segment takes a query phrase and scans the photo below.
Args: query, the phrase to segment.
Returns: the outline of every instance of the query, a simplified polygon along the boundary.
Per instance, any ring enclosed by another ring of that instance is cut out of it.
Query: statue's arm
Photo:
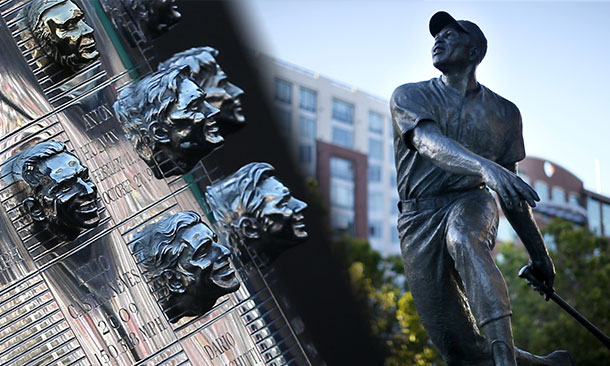
[[[488,187],[497,192],[501,199],[507,207],[520,206],[522,200],[528,202],[531,206],[535,206],[535,201],[539,200],[535,191],[515,174],[496,163],[480,156],[470,151],[455,141],[443,135],[435,122],[424,120],[417,124],[413,131],[404,136],[420,154],[430,160],[438,167],[449,172],[465,175],[472,175],[481,177]]]
[[[536,223],[530,206],[524,203],[509,208],[501,202],[502,209],[506,217],[516,232],[526,248],[530,256],[531,265],[537,277],[545,283],[548,287],[552,289],[555,275],[555,269],[544,242],[543,237]],[[516,164],[506,167],[515,174],[517,170]]]

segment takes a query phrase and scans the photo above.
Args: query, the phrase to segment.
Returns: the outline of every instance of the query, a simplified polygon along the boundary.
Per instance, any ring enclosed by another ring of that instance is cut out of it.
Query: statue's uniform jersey
[[[504,280],[491,255],[498,226],[498,205],[479,177],[455,174],[443,170],[421,155],[411,146],[409,134],[420,121],[429,120],[437,124],[442,134],[455,141],[474,153],[504,166],[511,166],[525,157],[520,114],[515,105],[481,85],[463,97],[439,78],[423,82],[403,85],[397,88],[391,99],[391,110],[394,123],[394,138],[399,196],[401,200],[398,229],[405,272],[420,318],[431,339],[448,365],[492,366],[488,340],[477,330],[488,323],[511,315],[509,298]]]
[[[464,97],[452,88],[444,84],[440,77],[424,82],[405,84],[397,88],[392,96],[390,104],[394,127],[394,142],[399,196],[401,200],[441,195],[453,191],[467,190],[482,185],[482,180],[477,177],[459,175],[447,172],[437,167],[429,160],[420,155],[405,138],[406,134],[415,128],[421,120],[430,120],[436,123],[444,135],[459,143],[469,150],[487,159],[502,165],[508,166],[523,159],[525,155],[522,136],[521,117],[518,109],[513,103],[496,94],[484,86],[479,84],[478,89],[469,93]]]

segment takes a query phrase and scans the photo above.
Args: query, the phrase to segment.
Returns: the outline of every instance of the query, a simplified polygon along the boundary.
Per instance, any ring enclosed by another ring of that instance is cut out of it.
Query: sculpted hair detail
[[[188,68],[184,66],[174,66],[166,70],[161,70],[130,85],[121,91],[113,107],[124,130],[128,139],[132,141],[137,150],[144,153],[146,159],[151,159],[156,143],[151,135],[151,127],[164,120],[166,112],[170,105],[178,99],[178,86],[180,81],[187,76]]]
[[[181,243],[178,244],[172,243],[180,230],[201,222],[200,216],[193,212],[183,212],[179,215],[173,215],[163,218],[158,222],[148,226],[136,234],[135,238],[128,244],[137,260],[149,271],[148,275],[153,279],[158,279],[167,283],[171,291],[175,293],[184,293],[189,284],[195,280],[194,275],[182,267],[179,260],[185,248],[185,244]]]
[[[58,60],[63,63],[64,61],[57,47],[52,46],[50,28],[41,23],[41,19],[44,12],[55,6],[66,2],[68,0],[42,0],[40,1],[33,1],[28,9],[27,20],[28,25],[33,33],[34,37],[38,42],[44,53],[46,54],[54,60]],[[66,64],[70,64],[69,57],[65,59]]]
[[[210,186],[206,190],[206,200],[211,207],[214,216],[216,220],[229,224],[234,220],[244,215],[258,216],[260,214],[259,209],[264,202],[264,197],[257,188],[263,180],[272,175],[275,169],[270,164],[258,162],[245,165],[232,175]]]
[[[217,64],[215,57],[219,54],[218,50],[208,46],[193,48],[175,54],[169,59],[158,65],[158,70],[163,70],[168,69],[173,66],[187,66],[190,70],[190,75],[197,77],[197,83],[203,84],[205,79],[211,77],[216,74]]]
[[[41,161],[47,158],[67,151],[65,144],[62,142],[50,141],[37,144],[21,152],[12,158],[14,159],[11,163],[11,171],[15,180],[22,180],[32,187],[36,187],[40,182],[40,173],[35,169],[37,164]]]

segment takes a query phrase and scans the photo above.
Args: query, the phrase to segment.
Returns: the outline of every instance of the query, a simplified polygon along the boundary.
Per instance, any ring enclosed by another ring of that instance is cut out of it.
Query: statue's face
[[[89,178],[88,169],[82,165],[74,155],[67,153],[61,153],[46,159],[37,166],[44,177],[39,187],[35,190],[34,197],[45,213],[47,219],[55,224],[76,228],[92,228],[98,225],[100,219],[96,202],[97,194],[97,188]]]
[[[442,72],[454,67],[465,66],[473,62],[470,56],[470,51],[472,47],[472,42],[470,36],[462,30],[458,29],[457,25],[449,25],[444,28],[435,36],[435,40],[432,52],[433,65]]]
[[[235,270],[231,266],[229,261],[230,253],[229,249],[221,245],[217,241],[217,237],[208,226],[201,222],[180,230],[175,240],[186,247],[183,252],[180,258],[180,263],[183,268],[194,275],[195,281],[191,283],[187,291],[190,295],[208,295],[212,294],[218,296],[235,291],[239,286],[239,282],[235,274]]]
[[[177,11],[177,7],[175,4],[175,0],[153,0],[151,1],[146,1],[144,5],[149,7],[148,15],[149,15],[148,23],[151,31],[154,35],[158,35],[167,31],[169,27],[177,23],[181,19],[181,14]]]
[[[298,243],[306,239],[308,234],[305,230],[304,218],[302,211],[307,207],[306,203],[291,196],[290,190],[274,177],[269,177],[262,182],[257,189],[264,195],[265,199],[260,216],[263,221],[263,230],[265,235],[275,242],[282,242],[289,245]]]
[[[239,125],[245,122],[240,98],[245,93],[242,89],[231,83],[227,80],[227,76],[221,68],[217,66],[215,74],[208,77],[204,87],[207,94],[206,101],[221,111],[216,118],[220,123],[226,123]]]
[[[214,117],[219,111],[204,100],[206,95],[192,80],[184,78],[179,84],[177,101],[170,107],[166,122],[165,131],[161,131],[161,141],[168,153],[176,159],[184,161],[198,161],[221,144],[224,140],[219,134]],[[156,132],[154,136],[160,136]]]
[[[89,62],[95,59],[99,56],[93,36],[93,30],[88,24],[84,22],[84,14],[80,8],[71,1],[66,1],[48,9],[43,13],[39,22],[38,26],[47,28],[49,36],[48,42],[48,46],[57,50],[57,54],[61,63],[71,66],[78,66]]]

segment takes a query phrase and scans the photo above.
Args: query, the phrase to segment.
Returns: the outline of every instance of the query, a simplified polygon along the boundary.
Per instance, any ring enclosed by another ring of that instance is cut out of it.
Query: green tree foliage
[[[402,268],[402,262],[399,256],[391,256],[385,257],[370,247],[368,241],[347,236],[343,236],[335,242],[335,248],[345,259],[349,267],[349,273],[353,288],[358,297],[363,303],[366,312],[371,321],[371,328],[386,351],[385,366],[420,366],[441,365],[440,358],[429,341],[416,311],[415,306],[411,293],[407,291]]]
[[[499,247],[498,263],[505,277],[509,290],[513,312],[512,322],[516,346],[536,354],[547,354],[556,349],[568,349],[575,357],[577,365],[595,366],[610,365],[610,352],[593,336],[573,318],[551,301],[547,302],[518,277],[518,270],[527,262],[528,256],[525,248],[508,243]],[[606,333],[610,333],[610,256],[608,239],[596,237],[585,229],[574,227],[566,221],[556,220],[543,230],[557,271],[555,287],[557,293]]]

